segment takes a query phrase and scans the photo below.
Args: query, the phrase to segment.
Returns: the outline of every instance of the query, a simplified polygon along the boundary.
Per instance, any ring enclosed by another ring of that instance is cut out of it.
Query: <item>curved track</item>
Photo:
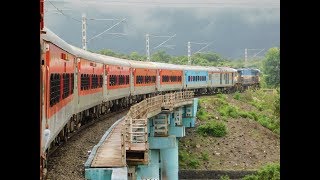
[[[100,139],[112,124],[122,117],[125,116],[128,110],[126,110],[113,114],[107,115],[103,117],[98,120],[93,121],[73,136],[69,138],[67,142],[63,144],[51,154],[48,159],[48,166],[47,179],[54,180],[58,180],[62,179],[67,180],[84,180],[84,164],[88,156],[88,152],[98,143]]]

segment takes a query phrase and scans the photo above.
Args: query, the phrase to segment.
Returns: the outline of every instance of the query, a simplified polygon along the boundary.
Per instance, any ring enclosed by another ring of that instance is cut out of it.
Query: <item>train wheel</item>
[[[67,142],[68,138],[69,131],[68,124],[67,124],[64,129],[65,133],[64,131],[64,142]]]

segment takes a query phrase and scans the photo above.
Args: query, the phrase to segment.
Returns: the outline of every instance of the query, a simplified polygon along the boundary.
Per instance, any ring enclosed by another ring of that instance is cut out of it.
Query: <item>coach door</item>
[[[108,84],[107,85],[108,81],[108,74],[107,69],[108,65],[104,65],[103,78],[103,98],[105,99],[107,98],[108,90],[107,86]]]
[[[232,80],[232,86],[234,83],[234,73],[230,73],[232,74],[231,82]]]
[[[131,76],[130,81],[130,94],[133,95],[134,93],[134,82],[135,84],[134,77],[134,73],[132,68],[130,68],[130,78]]]
[[[161,91],[160,86],[160,71],[158,68],[156,71],[156,91]]]
[[[78,82],[78,78],[80,71],[79,73],[80,58],[76,58],[75,62],[74,60],[75,64],[74,80],[74,102],[78,104],[79,104],[79,97]],[[77,109],[76,110],[73,112],[77,112]],[[75,106],[76,109],[78,106]]]

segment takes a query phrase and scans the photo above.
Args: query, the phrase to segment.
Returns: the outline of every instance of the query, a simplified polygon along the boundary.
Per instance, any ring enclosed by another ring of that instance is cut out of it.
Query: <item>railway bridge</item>
[[[178,142],[180,137],[185,137],[185,127],[194,127],[197,109],[198,99],[194,97],[193,91],[184,91],[155,96],[144,100],[137,104],[132,106],[126,116],[118,120],[104,135],[96,146],[94,146],[85,164],[85,178],[92,180],[102,180],[117,179],[121,180],[140,179],[161,179],[178,180],[178,172],[179,168],[178,159]]]

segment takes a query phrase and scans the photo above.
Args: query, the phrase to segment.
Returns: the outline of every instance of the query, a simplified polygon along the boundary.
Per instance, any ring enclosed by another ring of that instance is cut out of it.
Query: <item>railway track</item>
[[[53,149],[48,153],[47,168],[46,179],[55,180],[66,179],[64,180],[84,179],[84,167],[83,165],[86,160],[88,155],[88,151],[90,151],[94,145],[96,145],[107,129],[112,126],[112,124],[122,117],[125,116],[129,108],[125,108],[115,112],[110,113],[103,115],[98,118],[93,120],[82,126],[75,132],[69,134],[67,142],[63,142]]]
[[[130,109],[130,107],[127,107],[127,108],[119,110],[120,111],[111,112],[113,113],[108,113],[104,115],[102,115],[98,118],[94,119],[83,125],[79,127],[79,129],[73,132],[68,134],[68,136],[67,140],[71,139],[71,138],[85,129],[91,126],[95,123],[107,118],[114,116]],[[59,145],[52,148],[48,153],[48,158],[52,154],[61,146],[67,142],[62,141]]]

